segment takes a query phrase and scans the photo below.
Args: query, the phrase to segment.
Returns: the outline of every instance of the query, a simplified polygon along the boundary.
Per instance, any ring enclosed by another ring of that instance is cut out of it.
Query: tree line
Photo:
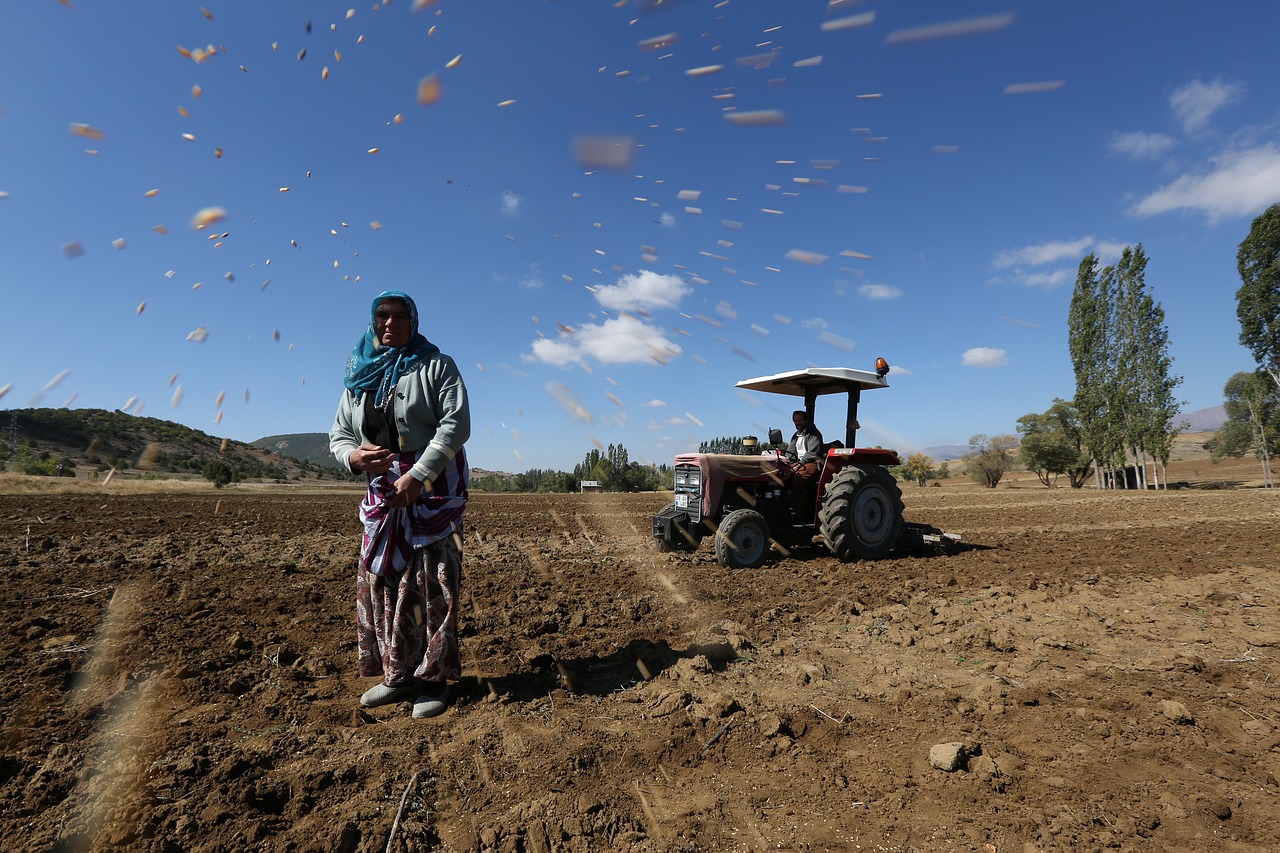
[[[470,488],[475,491],[531,493],[577,492],[581,490],[583,482],[594,482],[603,491],[616,492],[654,491],[672,488],[674,472],[668,464],[643,464],[629,459],[628,450],[621,444],[610,444],[604,451],[593,449],[587,452],[583,461],[575,466],[572,472],[534,468],[518,474],[503,474],[489,473],[471,478]]]
[[[1069,350],[1077,383],[1073,400],[1054,399],[1047,412],[1027,414],[1017,421],[1021,442],[1011,436],[974,436],[966,461],[974,478],[994,487],[1003,472],[1019,461],[1048,487],[1064,476],[1075,489],[1092,479],[1101,488],[1168,487],[1167,464],[1174,439],[1187,425],[1175,421],[1180,405],[1174,394],[1183,379],[1173,373],[1163,309],[1145,282],[1146,256],[1141,244],[1124,249],[1117,264],[1101,269],[1093,253],[1081,260],[1068,316]],[[1258,367],[1233,374],[1223,387],[1226,422],[1204,446],[1215,459],[1255,455],[1261,464],[1264,487],[1275,488],[1273,461],[1280,452],[1280,206],[1277,202],[1256,218],[1237,252],[1237,270],[1242,284],[1236,294],[1241,345],[1248,349]]]

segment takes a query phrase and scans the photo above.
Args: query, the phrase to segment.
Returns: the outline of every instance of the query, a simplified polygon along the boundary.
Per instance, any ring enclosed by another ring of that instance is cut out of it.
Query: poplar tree
[[[1240,343],[1249,349],[1257,363],[1280,389],[1280,203],[1272,205],[1253,221],[1249,234],[1239,246],[1237,261],[1242,284],[1237,293],[1237,313],[1241,326]]]
[[[1110,337],[1108,331],[1110,317],[1109,298],[1099,273],[1097,257],[1091,253],[1081,260],[1069,312],[1069,349],[1076,381],[1074,404],[1078,415],[1082,440],[1094,460],[1095,478],[1103,467],[1110,467],[1114,456],[1114,448],[1108,435],[1108,366],[1112,360]]]
[[[1183,379],[1173,376],[1168,334],[1162,306],[1154,300],[1145,282],[1147,259],[1140,245],[1124,249],[1117,264],[1098,271],[1098,259],[1090,253],[1081,262],[1069,314],[1069,347],[1077,383],[1075,401],[1083,442],[1096,463],[1095,476],[1105,479],[1108,485],[1128,486],[1129,478],[1116,469],[1134,461],[1134,485],[1146,489],[1148,460],[1162,473],[1178,430],[1173,423],[1180,404],[1172,394]],[[1158,472],[1152,479],[1158,484],[1162,478]]]

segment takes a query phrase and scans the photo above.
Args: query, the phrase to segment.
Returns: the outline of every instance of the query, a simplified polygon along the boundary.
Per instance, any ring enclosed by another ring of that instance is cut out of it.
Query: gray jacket
[[[470,418],[467,392],[459,371],[452,358],[439,351],[427,357],[412,371],[400,377],[395,389],[394,418],[402,451],[421,451],[421,456],[410,470],[412,477],[426,483],[439,475],[470,436]],[[329,435],[331,452],[343,468],[352,471],[348,456],[364,442],[364,408],[361,395],[344,389]]]

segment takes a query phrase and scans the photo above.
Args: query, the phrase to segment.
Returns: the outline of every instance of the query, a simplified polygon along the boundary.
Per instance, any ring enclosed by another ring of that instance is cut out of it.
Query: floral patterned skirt
[[[428,681],[458,680],[462,674],[458,637],[458,610],[463,552],[460,524],[452,534],[414,551],[413,561],[401,572],[370,573],[357,561],[356,609],[357,613],[358,670],[361,677],[381,675],[387,686],[398,686],[413,678]]]

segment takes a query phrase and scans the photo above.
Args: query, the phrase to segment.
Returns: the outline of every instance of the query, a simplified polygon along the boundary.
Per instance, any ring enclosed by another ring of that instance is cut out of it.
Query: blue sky
[[[1091,250],[1110,263],[1124,245],[1145,245],[1148,284],[1165,309],[1186,411],[1219,404],[1227,377],[1254,364],[1237,340],[1235,251],[1254,217],[1280,198],[1280,5],[1269,2],[830,2],[823,0],[560,0],[218,3],[27,0],[0,8],[0,407],[118,407],[240,440],[329,429],[345,364],[377,291],[402,288],[418,300],[425,334],[459,362],[473,401],[472,465],[488,469],[571,468],[594,446],[623,443],[633,459],[662,462],[710,437],[787,428],[792,400],[734,390],[736,380],[814,365],[870,368],[878,355],[892,363],[891,389],[863,397],[861,444],[915,449],[1015,431],[1016,419],[1074,393],[1065,323],[1077,262]],[[819,404],[818,427],[839,437],[843,406]],[[198,229],[200,213],[224,214]]]

